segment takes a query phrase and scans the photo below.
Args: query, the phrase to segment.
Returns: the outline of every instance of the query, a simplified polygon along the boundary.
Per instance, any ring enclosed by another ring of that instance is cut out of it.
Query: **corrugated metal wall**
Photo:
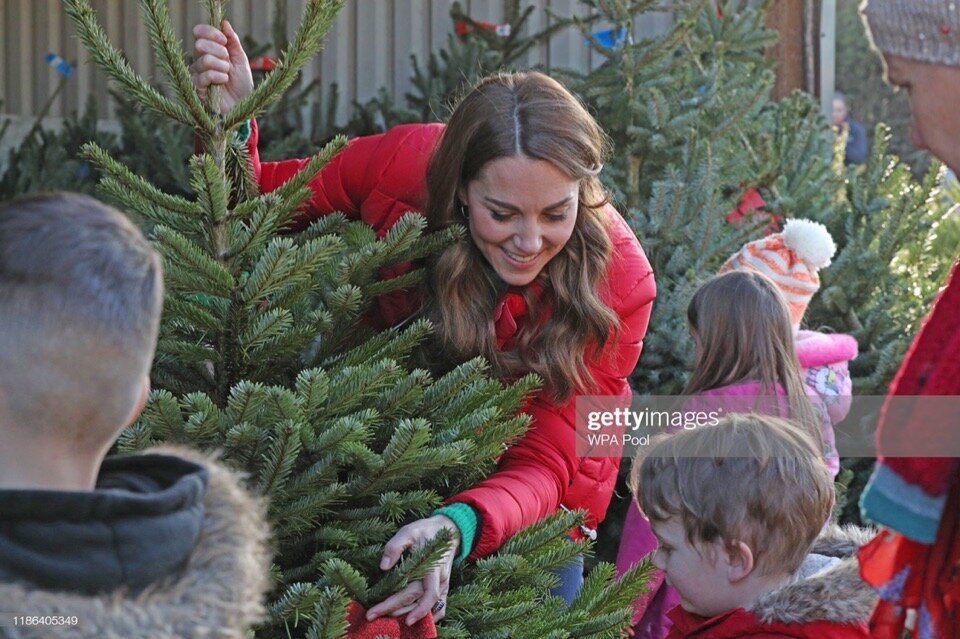
[[[399,97],[410,88],[411,54],[424,63],[430,52],[443,48],[453,28],[449,12],[455,0],[352,0],[344,7],[327,38],[325,49],[305,72],[307,82],[318,77],[325,90],[332,82],[338,83],[341,97],[337,117],[342,123],[353,100],[367,101],[383,86]],[[60,84],[62,77],[46,64],[47,53],[57,53],[77,67],[50,105],[48,116],[63,116],[83,108],[89,94],[97,97],[101,117],[110,118],[113,111],[105,78],[89,60],[58,0],[0,0],[0,86],[1,114],[32,117],[40,113]],[[91,0],[112,42],[123,50],[134,68],[145,77],[160,82],[153,70],[153,51],[141,21],[136,0]],[[526,64],[588,69],[594,62],[580,35],[571,29],[528,54]],[[233,0],[228,7],[228,16],[240,35],[250,34],[257,42],[269,42],[274,1],[258,0]],[[191,27],[204,17],[201,0],[169,0],[171,17],[186,46],[192,49]],[[586,12],[579,0],[521,0],[521,6],[536,6],[529,28],[537,31],[550,23],[546,8],[558,15]],[[473,18],[496,22],[503,20],[506,0],[461,0],[461,4]],[[671,14],[653,14],[642,17],[637,36],[665,32],[672,24]],[[300,21],[305,0],[288,0],[288,34],[292,35]]]

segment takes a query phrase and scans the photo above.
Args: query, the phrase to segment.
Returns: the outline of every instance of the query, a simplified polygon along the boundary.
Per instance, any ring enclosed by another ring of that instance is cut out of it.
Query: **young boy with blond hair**
[[[155,450],[145,454],[105,458],[119,433],[136,419],[147,401],[150,369],[158,334],[163,291],[160,257],[126,216],[92,198],[78,194],[54,193],[0,203],[0,622],[0,637],[208,637],[242,637],[263,612],[263,597],[268,585],[267,529],[261,505],[242,488],[239,477],[215,460],[187,449]]]
[[[666,573],[666,581],[680,593],[681,603],[668,614],[673,625],[667,638],[787,637],[791,638],[848,639],[869,637],[865,623],[877,598],[859,578],[855,552],[871,532],[833,527],[823,531],[835,499],[832,477],[811,437],[786,420],[751,414],[725,416],[719,425],[678,433],[654,444],[630,474],[632,489],[660,544],[652,562]]]

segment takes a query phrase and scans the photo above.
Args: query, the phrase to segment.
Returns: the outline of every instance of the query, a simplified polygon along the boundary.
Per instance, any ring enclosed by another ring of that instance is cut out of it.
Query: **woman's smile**
[[[494,270],[507,284],[522,287],[532,282],[553,257],[561,251],[569,240],[574,230],[579,202],[579,181],[571,178],[551,163],[522,156],[499,158],[488,163],[477,178],[463,188],[459,196],[468,206],[471,238]]]

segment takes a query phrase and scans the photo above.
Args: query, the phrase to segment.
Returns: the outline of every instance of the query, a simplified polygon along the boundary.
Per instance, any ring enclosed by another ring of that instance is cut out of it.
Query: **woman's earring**
[[[468,212],[466,206],[461,202],[459,202],[459,209],[461,217],[465,220],[469,219],[468,218]]]

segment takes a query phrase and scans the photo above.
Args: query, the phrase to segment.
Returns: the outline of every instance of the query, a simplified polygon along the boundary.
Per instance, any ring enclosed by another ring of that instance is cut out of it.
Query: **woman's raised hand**
[[[238,36],[228,21],[223,21],[222,30],[206,24],[198,24],[193,29],[196,59],[191,68],[191,79],[202,97],[206,100],[206,91],[209,86],[216,85],[223,87],[220,112],[225,113],[243,99],[252,93],[254,85],[249,61]]]

